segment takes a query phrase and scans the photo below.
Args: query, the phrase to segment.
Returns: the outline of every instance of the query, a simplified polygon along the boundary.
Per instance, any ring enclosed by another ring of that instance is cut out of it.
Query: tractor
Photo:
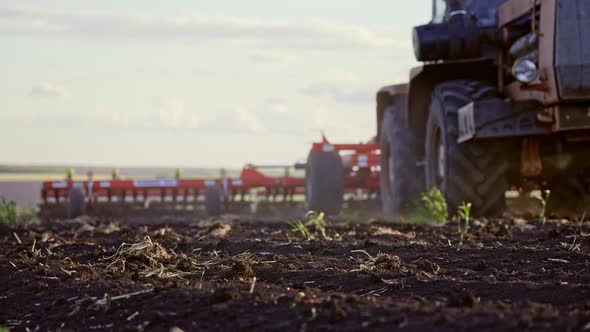
[[[552,191],[552,200],[559,208],[582,213],[590,197],[590,0],[433,0],[433,13],[430,23],[413,28],[413,44],[415,57],[424,64],[411,70],[408,83],[385,87],[377,93],[377,137],[381,153],[380,193],[384,216],[392,219],[407,212],[420,192],[437,187],[444,196],[451,212],[464,202],[471,202],[476,216],[501,216],[506,209],[506,193],[510,187],[525,192],[535,189],[548,189]]]
[[[407,83],[383,87],[377,94],[377,141],[380,151],[379,192],[383,213],[386,218],[395,218],[409,211],[422,192],[435,188],[441,190],[451,212],[463,203],[471,203],[474,215],[494,217],[502,215],[506,208],[506,192],[511,189],[526,193],[535,190],[552,190],[550,208],[582,213],[590,197],[590,48],[590,0],[433,0],[430,23],[413,28],[413,43],[416,59],[424,64],[411,70]],[[317,188],[320,183],[324,195],[342,196],[342,184],[336,177],[342,174],[341,161],[334,152],[327,151],[321,156],[311,154],[307,168],[324,171],[316,184],[307,188]]]

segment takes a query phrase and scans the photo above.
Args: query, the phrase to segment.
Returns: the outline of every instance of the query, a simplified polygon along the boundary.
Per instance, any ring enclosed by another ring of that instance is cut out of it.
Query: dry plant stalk
[[[106,267],[108,269],[121,265],[119,272],[125,272],[128,261],[138,261],[142,262],[139,266],[140,269],[139,274],[146,277],[175,278],[204,272],[206,267],[209,262],[199,264],[193,259],[184,254],[177,255],[176,253],[167,250],[157,242],[153,242],[148,235],[142,240],[132,244],[125,243],[121,244],[115,254],[104,259],[110,259],[113,261]]]

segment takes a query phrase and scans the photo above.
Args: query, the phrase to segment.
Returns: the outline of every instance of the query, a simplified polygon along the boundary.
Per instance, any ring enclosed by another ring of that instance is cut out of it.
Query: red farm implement
[[[245,165],[238,177],[229,177],[224,170],[220,170],[220,175],[217,179],[176,178],[139,180],[129,179],[94,180],[91,173],[86,181],[48,181],[43,183],[41,194],[42,199],[41,214],[46,217],[62,217],[66,215],[72,217],[83,213],[107,215],[162,211],[166,213],[180,213],[184,211],[203,211],[210,215],[216,215],[222,212],[240,212],[249,211],[253,206],[260,207],[268,205],[282,208],[300,206],[306,198],[310,209],[332,213],[339,212],[346,194],[364,199],[372,198],[377,194],[379,186],[379,148],[375,143],[359,144],[331,144],[324,138],[322,142],[313,144],[307,164],[267,166]],[[305,170],[305,174],[294,174],[299,170]]]
[[[190,179],[178,178],[143,180],[119,179],[96,181],[90,175],[87,181],[48,181],[43,183],[41,194],[42,198],[41,211],[43,215],[58,217],[66,214],[75,215],[72,211],[79,211],[97,214],[137,213],[142,210],[153,212],[158,210],[167,212],[204,210],[210,215],[218,214],[224,209],[231,211],[244,207],[257,200],[262,200],[277,203],[292,203],[296,194],[303,194],[304,178],[289,176],[293,166],[261,166],[247,165],[241,172],[239,177],[226,177],[223,169],[218,179]],[[285,169],[285,175],[273,176],[264,174],[262,170]],[[72,195],[83,195],[78,206],[72,207]]]

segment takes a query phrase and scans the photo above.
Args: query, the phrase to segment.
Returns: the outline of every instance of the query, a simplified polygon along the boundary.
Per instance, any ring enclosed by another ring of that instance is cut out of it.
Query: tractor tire
[[[344,195],[344,169],[342,160],[340,156],[337,152],[317,152],[311,151],[307,161],[305,190],[307,203],[310,210],[324,213],[332,215],[336,215],[340,213],[342,207]]]
[[[216,217],[221,215],[223,198],[222,192],[220,188],[216,186],[211,186],[206,189],[204,201],[206,214],[209,217]]]
[[[557,215],[564,218],[569,217],[573,218],[585,215],[590,215],[590,170],[579,170],[575,172],[570,171],[549,182],[548,188],[551,192],[550,197],[547,202],[547,213]]]
[[[459,206],[464,202],[472,204],[472,215],[477,216],[486,216],[493,217],[502,215],[506,207],[505,194],[508,188],[507,176],[510,165],[508,158],[509,147],[499,140],[458,143],[458,110],[462,107],[473,101],[497,98],[496,88],[484,82],[472,81],[450,81],[438,85],[433,92],[429,116],[426,128],[425,153],[425,178],[427,188],[439,188],[447,201],[450,216],[455,214]]]
[[[415,136],[406,125],[403,109],[392,105],[386,109],[382,123],[382,127],[380,139],[381,161],[380,184],[380,193],[383,216],[388,220],[393,220],[410,211],[413,202],[424,188],[423,170],[417,167],[416,143]]]
[[[66,210],[67,210],[67,219],[73,219],[83,215],[86,213],[86,199],[84,189],[75,187],[70,190],[68,194]]]

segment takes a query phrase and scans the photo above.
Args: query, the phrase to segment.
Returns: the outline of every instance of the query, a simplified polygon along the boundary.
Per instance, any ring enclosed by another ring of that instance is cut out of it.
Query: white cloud
[[[71,96],[68,90],[60,86],[54,84],[48,83],[42,83],[33,85],[29,92],[29,96],[34,97],[53,99],[61,98],[65,98]]]
[[[167,97],[160,101],[160,109],[158,115],[158,123],[159,125],[169,129],[195,129],[200,127],[201,122],[198,116],[189,110],[187,108],[185,102],[177,98],[171,97]]]
[[[281,114],[285,114],[289,112],[289,109],[284,99],[275,97],[270,97],[265,100],[265,102],[267,109],[272,113]]]
[[[334,83],[316,83],[318,84],[313,84],[301,89],[301,93],[309,97],[317,97],[328,98],[338,103],[351,104],[366,104],[372,101],[378,89],[374,87],[368,88],[358,84]]]
[[[130,123],[129,114],[118,111],[113,110],[104,106],[98,106],[96,113],[96,119],[99,121],[104,121],[108,124],[110,124],[127,127]]]
[[[331,123],[328,118],[328,112],[324,109],[319,108],[321,109],[316,109],[316,110],[313,115],[313,126],[311,126],[315,129],[320,128],[324,128],[328,127]]]
[[[238,127],[243,130],[247,131],[260,133],[262,132],[266,132],[267,128],[263,125],[259,119],[250,112],[244,109],[240,109],[237,111],[238,119]]]
[[[283,64],[291,64],[297,61],[297,57],[292,54],[268,53],[270,52],[259,52],[252,54],[247,58],[251,61],[257,64],[272,64],[276,63]]]
[[[10,6],[0,6],[0,34],[12,35],[17,34],[52,35],[93,39],[169,39],[174,38],[203,40],[208,39],[216,40],[223,39],[246,41],[267,44],[277,47],[311,49],[315,50],[387,48],[390,52],[394,49],[410,49],[409,41],[400,42],[393,39],[391,31],[380,31],[360,26],[332,23],[321,21],[302,21],[296,22],[284,21],[245,19],[226,17],[182,16],[158,16],[139,14],[115,14],[98,11],[79,11],[57,10],[40,7]],[[268,55],[254,55],[253,60],[264,61],[274,60]]]

